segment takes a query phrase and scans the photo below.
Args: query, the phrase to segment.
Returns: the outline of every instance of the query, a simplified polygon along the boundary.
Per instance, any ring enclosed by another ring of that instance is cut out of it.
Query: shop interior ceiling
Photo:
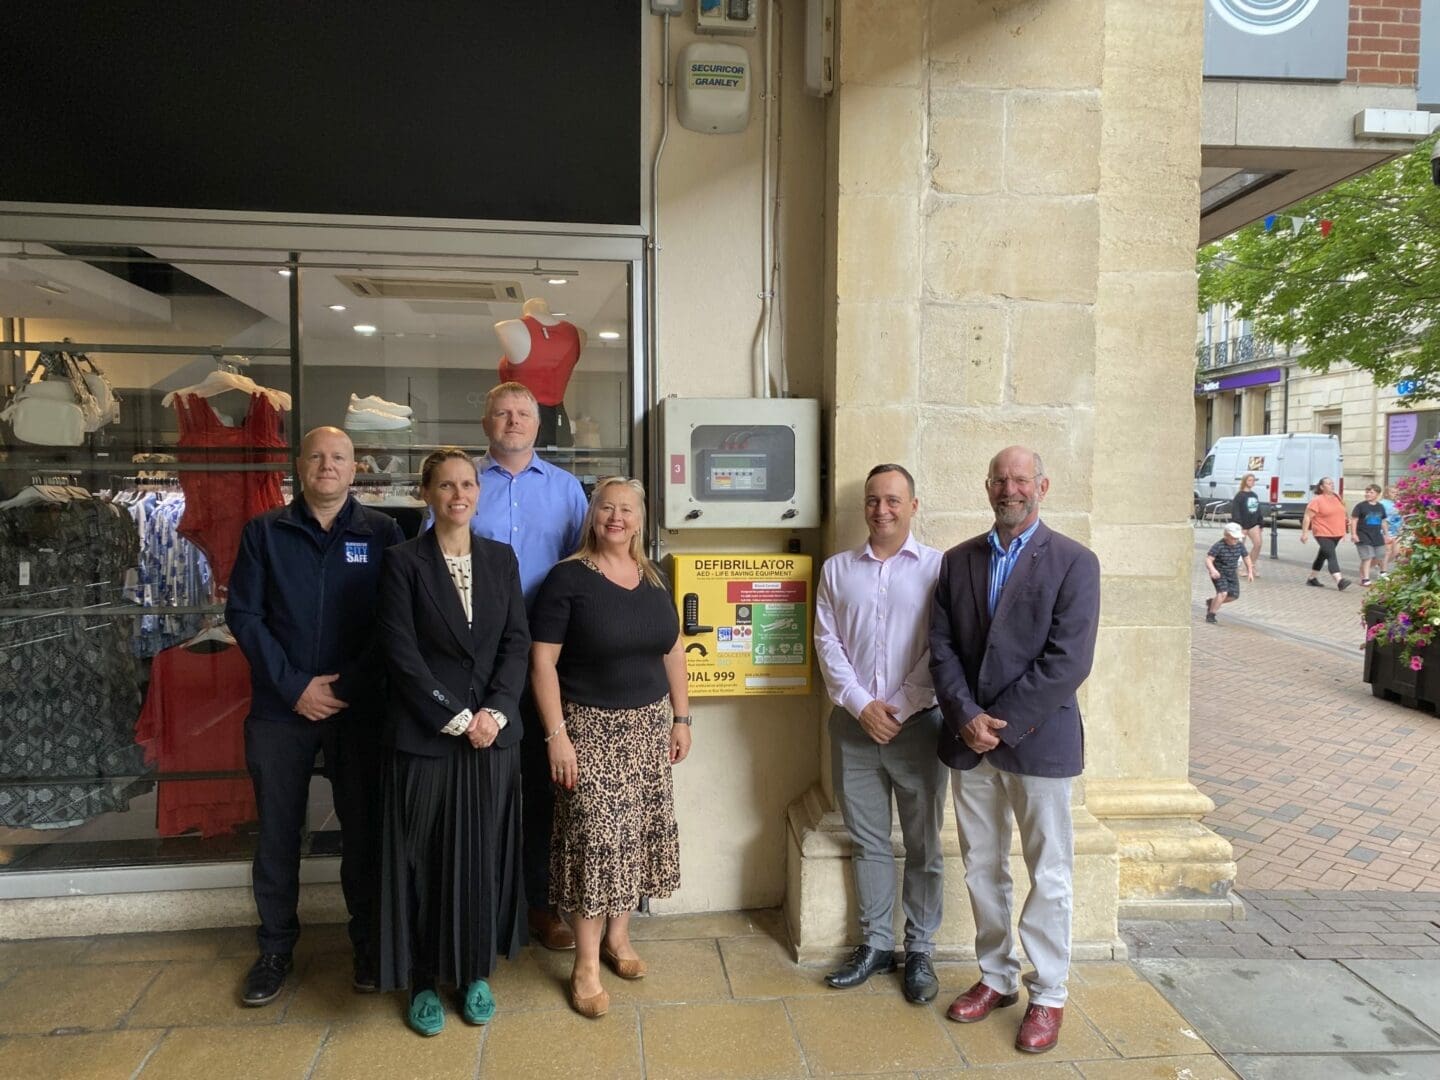
[[[301,317],[307,341],[354,341],[356,324],[377,326],[376,337],[392,346],[433,340],[452,346],[472,345],[487,359],[497,348],[492,328],[496,321],[520,317],[523,300],[543,297],[551,309],[590,334],[587,351],[606,348],[627,351],[629,299],[625,265],[554,260],[538,265],[533,260],[496,258],[464,260],[429,257],[387,257],[382,264],[345,263],[346,256],[308,253],[301,261],[327,264],[303,272]],[[86,251],[73,260],[8,258],[19,246],[10,242],[0,247],[0,316],[162,326],[171,322],[170,293],[212,293],[234,299],[263,317],[253,326],[221,344],[241,349],[288,342],[289,282],[280,272],[286,252],[238,252],[156,247],[122,250],[164,260],[152,273],[133,273],[139,263],[84,262]],[[380,278],[435,284],[414,289],[419,295],[401,299],[358,295],[345,279]],[[521,295],[513,300],[455,298],[456,283],[518,283]],[[274,259],[273,267],[208,264],[201,260],[242,258],[247,262]],[[57,254],[56,249],[32,243],[24,247],[29,254]],[[601,330],[619,333],[617,340],[599,339]]]

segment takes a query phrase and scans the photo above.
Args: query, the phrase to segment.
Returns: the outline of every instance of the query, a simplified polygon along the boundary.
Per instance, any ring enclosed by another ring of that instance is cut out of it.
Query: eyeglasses
[[[1039,475],[1027,477],[987,477],[985,483],[988,488],[1001,491],[1007,484],[1012,484],[1018,488],[1030,487],[1039,477]]]

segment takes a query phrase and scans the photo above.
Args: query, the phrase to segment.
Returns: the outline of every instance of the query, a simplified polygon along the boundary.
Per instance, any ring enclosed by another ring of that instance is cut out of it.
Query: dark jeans
[[[260,921],[256,939],[261,953],[291,953],[300,933],[298,911],[300,855],[312,771],[318,754],[324,752],[324,774],[329,780],[342,835],[341,884],[350,918],[349,935],[356,948],[368,951],[373,940],[376,904],[383,754],[372,731],[344,727],[345,721],[273,721],[250,716],[245,723],[246,762],[254,786],[259,818],[259,834],[252,869],[252,886]]]
[[[551,779],[543,728],[533,698],[528,688],[521,700],[521,715],[524,728],[521,745],[521,775],[523,827],[523,874],[527,902],[531,907],[544,908],[549,906],[549,869],[551,838],[554,816],[554,787]]]
[[[1315,536],[1318,549],[1317,554],[1312,564],[1312,572],[1317,572],[1328,562],[1329,571],[1333,574],[1341,574],[1337,553],[1337,546],[1340,538]]]

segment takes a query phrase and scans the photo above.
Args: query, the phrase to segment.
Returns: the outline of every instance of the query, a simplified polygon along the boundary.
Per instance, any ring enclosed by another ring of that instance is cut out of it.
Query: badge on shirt
[[[345,554],[346,562],[350,564],[363,564],[368,563],[368,543],[347,541],[345,545]]]

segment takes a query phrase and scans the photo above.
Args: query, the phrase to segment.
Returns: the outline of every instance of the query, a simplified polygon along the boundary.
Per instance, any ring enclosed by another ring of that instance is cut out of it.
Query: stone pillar
[[[1186,522],[1193,463],[1182,455],[1177,437],[1190,421],[1195,313],[1194,253],[1198,215],[1201,32],[1202,6],[1182,0],[1107,0],[1105,6],[1103,123],[1099,154],[1099,259],[1096,301],[1096,451],[1094,460],[1093,543],[1105,571],[1101,634],[1094,673],[1089,683],[1088,806],[1116,834],[1120,855],[1120,914],[1135,917],[1228,917],[1239,908],[1232,892],[1235,869],[1231,845],[1199,822],[1214,805],[1188,781],[1191,530]],[[1135,447],[1153,448],[1143,468],[1136,468]]]
[[[1053,481],[1044,516],[1053,527],[1095,547],[1104,571],[1101,631],[1095,672],[1082,695],[1089,757],[1085,781],[1076,785],[1076,956],[1123,954],[1115,929],[1118,911],[1226,910],[1234,868],[1228,844],[1198,824],[1211,803],[1188,783],[1189,511],[1195,309],[1193,258],[1198,217],[1200,12],[1185,0],[844,0],[839,11],[838,86],[829,106],[830,219],[834,308],[828,327],[826,393],[832,414],[830,551],[863,538],[858,495],[865,470],[880,460],[907,462],[918,476],[921,538],[943,549],[989,526],[982,482],[989,456],[1011,442],[1031,444],[1044,455]],[[829,959],[855,939],[847,840],[826,781],[789,808],[787,916],[801,961]],[[941,955],[972,956],[973,930],[952,826],[947,831],[947,891]],[[1016,843],[1013,872],[1021,894],[1026,876]]]

